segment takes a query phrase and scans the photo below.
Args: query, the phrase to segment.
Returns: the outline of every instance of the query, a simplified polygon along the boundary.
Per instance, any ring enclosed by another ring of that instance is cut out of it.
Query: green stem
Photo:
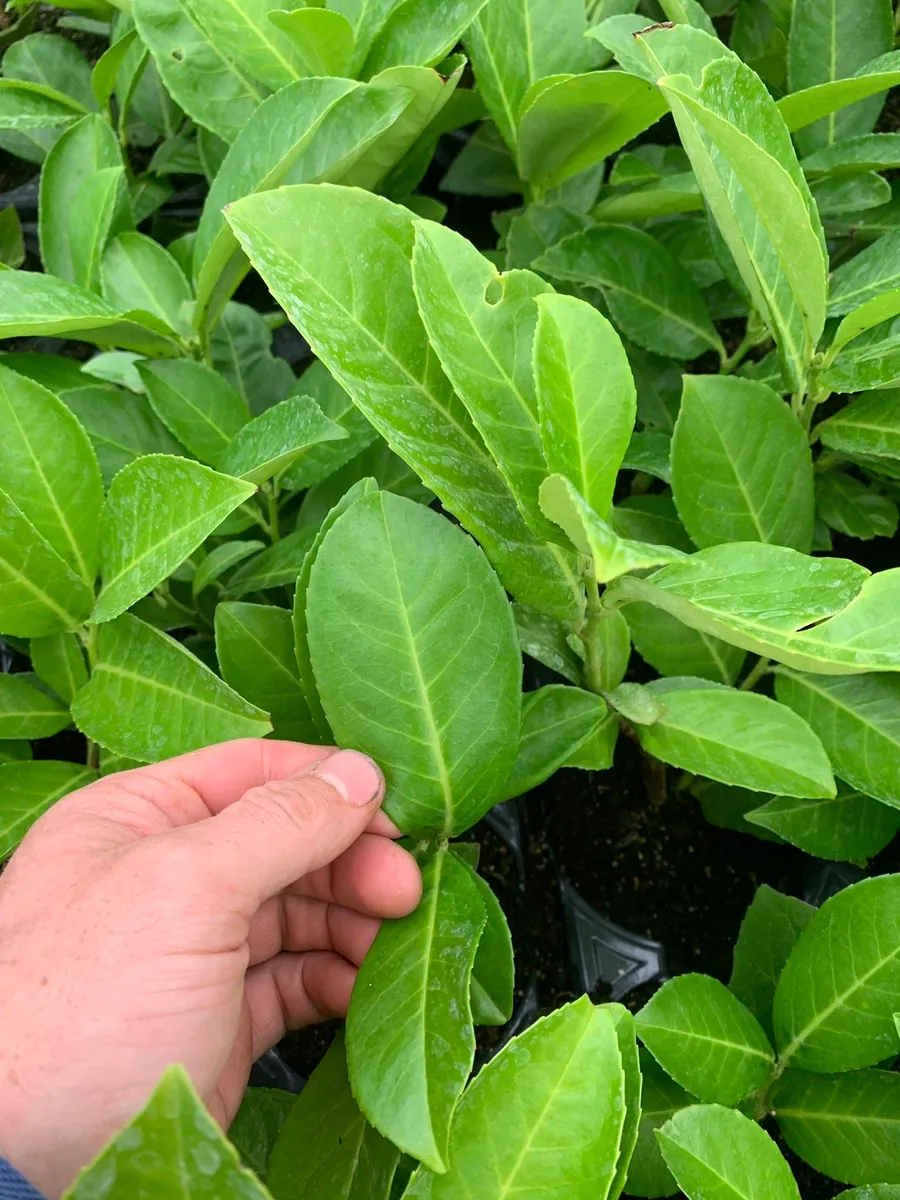
[[[601,623],[606,617],[601,606],[599,586],[593,574],[589,573],[585,580],[587,591],[587,615],[582,637],[585,655],[585,680],[589,689],[596,693],[603,692],[602,652],[599,634]]]
[[[741,364],[751,349],[758,343],[756,333],[748,327],[747,332],[733,354],[722,359],[719,373],[725,375],[732,374],[737,367]]]
[[[82,635],[82,639],[86,648],[89,670],[92,674],[96,665],[98,654],[98,638],[99,628],[95,623],[84,628]],[[86,765],[95,770],[99,768],[99,755],[100,749],[99,744],[90,739],[86,739]]]
[[[740,690],[750,691],[761,678],[770,671],[772,664],[771,659],[760,657],[745,679],[740,685]]]
[[[274,482],[267,490],[268,521],[269,527],[269,534],[273,544],[277,543],[280,539],[279,504],[278,500],[279,496],[279,490],[277,482]]]

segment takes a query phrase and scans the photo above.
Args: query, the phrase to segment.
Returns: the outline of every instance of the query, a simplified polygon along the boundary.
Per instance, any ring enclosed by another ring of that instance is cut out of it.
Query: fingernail
[[[351,750],[341,750],[314,766],[312,773],[335,788],[347,803],[359,807],[367,805],[380,796],[384,785],[383,775],[375,762],[365,754]]]

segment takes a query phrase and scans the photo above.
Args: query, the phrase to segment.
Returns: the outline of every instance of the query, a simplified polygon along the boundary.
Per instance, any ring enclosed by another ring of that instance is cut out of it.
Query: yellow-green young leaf
[[[316,742],[316,730],[305,701],[294,652],[294,640],[290,613],[284,609],[269,605],[228,602],[217,605],[215,613],[216,652],[223,679],[240,695],[271,715],[275,737],[304,742]]]
[[[6,493],[0,490],[0,632],[23,637],[37,637],[78,626],[89,614],[93,599],[93,589],[73,572]]]
[[[887,875],[864,880],[842,891],[825,902],[807,926],[791,954],[778,983],[774,1005],[774,1026],[781,1064],[818,1072],[847,1071],[880,1063],[900,1052],[900,1035],[893,1018],[900,979],[900,875]],[[845,949],[852,944],[852,955]]]
[[[782,894],[763,884],[757,891],[744,917],[734,950],[733,967],[728,986],[731,991],[754,1016],[766,1032],[767,1037],[772,1038],[772,1009],[776,987],[784,966],[802,931],[808,924],[815,911],[813,907],[796,898]]]
[[[277,587],[294,585],[301,570],[316,535],[315,527],[301,526],[239,567],[229,579],[227,593],[232,598]]]
[[[214,318],[250,268],[222,212],[228,204],[252,194],[270,190],[287,182],[298,183],[339,176],[397,119],[412,99],[406,88],[364,86],[342,78],[300,80],[270,97],[246,123],[231,146],[211,186],[199,224],[192,261],[197,292],[196,322],[208,311]]]
[[[900,828],[900,814],[895,809],[844,785],[839,784],[837,797],[817,800],[776,797],[761,807],[746,813],[746,819],[754,826],[769,830],[783,840],[817,857],[835,861],[859,862],[877,854],[891,842]]]
[[[606,583],[632,570],[644,569],[666,563],[676,563],[689,557],[677,549],[622,538],[591,508],[566,477],[554,474],[546,479],[540,489],[541,506],[549,519],[557,522],[580,552],[592,556],[594,573],[599,582]]]
[[[522,710],[522,724],[518,755],[500,798],[507,799],[523,794],[546,780],[570,758],[596,731],[606,716],[607,708],[603,700],[592,693],[565,685],[552,684],[525,695]]]
[[[794,133],[805,128],[839,110],[858,103],[881,93],[885,93],[900,82],[900,53],[893,51],[882,55],[868,63],[854,75],[846,79],[816,85],[785,96],[779,101],[777,106],[789,130]]]
[[[579,72],[588,66],[585,7],[580,0],[492,0],[481,11],[464,36],[465,46],[472,63],[478,88],[492,118],[509,148],[515,153],[517,146],[516,134],[521,104],[530,88],[539,80],[564,72]]]
[[[168,455],[150,455],[126,466],[115,478],[109,490],[100,528],[102,587],[91,618],[97,623],[113,619],[163,581],[215,530],[224,518],[255,492],[253,485],[215,472],[198,463]]]
[[[214,40],[188,0],[136,0],[131,9],[142,42],[149,49],[166,90],[193,120],[231,143],[267,94],[267,89],[249,76],[233,57],[234,47]]]
[[[284,490],[297,491],[310,488],[333,475],[374,442],[378,436],[375,430],[338,382],[331,376],[324,364],[316,360],[303,374],[297,385],[301,393],[313,398],[327,418],[344,428],[347,434],[346,438],[313,446],[282,476],[281,483]],[[297,10],[302,11],[327,11],[323,10]]]
[[[439,849],[423,865],[423,898],[415,912],[404,919],[384,923],[362,965],[353,991],[347,1021],[347,1054],[353,1094],[367,1119],[399,1148],[439,1171],[446,1169],[451,1117],[471,1071],[475,1046],[469,998],[469,985],[477,944],[486,920],[485,908],[465,866],[446,849]]]
[[[814,517],[813,467],[807,436],[788,405],[766,385],[733,377],[685,376],[683,396],[671,449],[673,493],[678,512],[694,543],[700,548],[725,542],[757,541],[789,546],[806,553],[811,549]]]
[[[667,1197],[677,1194],[678,1186],[665,1164],[656,1134],[657,1130],[679,1111],[694,1104],[695,1100],[660,1068],[649,1052],[641,1047],[640,1066],[642,1085],[638,1139],[627,1171],[626,1192],[629,1196],[652,1197]]]
[[[254,264],[320,358],[386,440],[483,545],[509,590],[525,603],[562,619],[577,619],[583,608],[583,592],[555,551],[531,533],[507,485],[432,352],[416,308],[410,268],[414,231],[412,214],[382,198],[361,191],[322,185],[287,188],[242,200],[231,206],[228,218]],[[304,235],[309,227],[318,230],[315,240]]]
[[[449,1200],[465,1193],[486,1200],[499,1200],[512,1194],[539,1196],[544,1200],[591,1200],[608,1196],[613,1185],[625,1121],[625,1074],[613,1015],[583,997],[536,1022],[483,1067],[462,1098],[454,1116],[447,1174],[435,1175],[421,1167],[406,1193],[410,1200]]]
[[[536,83],[523,99],[517,131],[519,168],[522,178],[542,188],[556,187],[571,177],[601,162],[645,130],[664,114],[667,106],[658,89],[647,81],[621,71],[598,71],[577,75],[553,76]]]
[[[199,1098],[182,1066],[168,1067],[145,1108],[106,1147],[89,1167],[85,1168],[65,1193],[64,1200],[132,1200],[143,1193],[160,1197],[191,1196],[195,1200],[268,1200],[269,1192],[240,1163],[236,1152]]]
[[[520,721],[521,660],[512,613],[500,584],[478,547],[454,526],[425,507],[381,491],[352,505],[327,532],[312,566],[307,599],[308,637],[313,671],[325,712],[338,743],[371,753],[384,770],[388,787],[386,810],[404,831],[459,834],[476,822],[497,798],[515,759]]]
[[[103,485],[97,460],[85,431],[66,405],[47,389],[17,373],[0,367],[0,429],[5,450],[0,460],[0,485],[38,532],[88,586],[94,586],[98,560],[98,523],[103,501]]]
[[[274,406],[242,427],[222,454],[217,465],[223,473],[260,485],[298,461],[310,447],[329,441],[343,440],[348,436],[343,427],[329,420],[310,396],[298,395],[289,398]]]
[[[874,296],[849,313],[840,323],[828,352],[829,360],[833,359],[844,347],[856,338],[900,314],[900,287]],[[900,280],[900,271],[896,277]]]
[[[280,0],[237,0],[223,4],[216,0],[190,0],[190,9],[198,25],[205,28],[212,43],[248,79],[259,81],[268,89],[277,91],[307,73],[302,57],[291,39],[269,20],[269,13],[279,8]]]
[[[756,1019],[721,982],[707,975],[689,974],[670,979],[636,1015],[635,1023],[638,1036],[664,1070],[692,1095],[705,1102],[733,1105],[765,1083],[774,1066],[774,1053],[763,1030]]]
[[[98,629],[98,655],[89,683],[76,695],[71,711],[76,724],[87,736],[115,753],[144,762],[154,762],[212,744],[241,737],[263,736],[273,729],[266,714],[240,697],[204,664],[172,638],[127,613]]]
[[[705,199],[757,309],[766,320],[778,344],[783,370],[792,390],[802,387],[824,325],[827,284],[827,260],[820,218],[796,158],[787,129],[760,77],[735,57],[722,57],[723,44],[698,30],[682,25],[646,33],[638,39],[663,77],[659,83],[669,103]]]
[[[352,24],[342,13],[320,8],[312,7],[288,11],[275,9],[268,13],[268,20],[290,40],[295,54],[295,62],[299,74],[315,77],[349,78],[351,74],[350,67],[354,53],[355,42]]]
[[[900,1184],[900,1075],[887,1070],[863,1070],[839,1075],[808,1074],[801,1071],[788,1071],[777,1083],[772,1099],[779,1127],[789,1147],[816,1170],[832,1178],[848,1183],[864,1183],[874,1178]]]
[[[894,674],[845,676],[807,675],[781,669],[776,678],[776,696],[807,721],[821,739],[838,775],[862,792],[896,808],[900,808],[900,680]]]
[[[40,761],[8,762],[0,766],[0,858],[6,857],[16,847],[32,824],[59,799],[70,792],[87,785],[99,777],[96,771],[78,764],[44,760]]]
[[[218,462],[238,432],[252,417],[245,401],[222,376],[204,364],[188,359],[141,361],[136,367],[152,408],[161,421],[193,456],[210,465]]]
[[[802,1200],[790,1168],[776,1145],[765,1131],[753,1121],[733,1109],[712,1105],[683,1108],[657,1133],[665,1161],[679,1187],[690,1200]]]
[[[513,1013],[515,972],[513,947],[510,931],[503,911],[489,884],[478,874],[473,863],[465,860],[459,847],[465,844],[454,847],[454,852],[468,873],[480,896],[486,912],[486,923],[480,936],[472,972],[470,987],[470,999],[474,1024],[482,1026],[500,1026],[509,1021]]]
[[[175,332],[184,324],[181,315],[183,306],[191,300],[192,294],[187,280],[179,265],[167,250],[151,238],[137,232],[127,232],[118,236],[107,246],[100,269],[102,294],[112,306],[122,311],[141,310],[153,314]]]
[[[51,736],[70,724],[69,712],[65,704],[29,682],[34,676],[2,674],[0,678],[0,739],[34,739]]]
[[[352,1095],[348,1076],[344,1035],[340,1030],[290,1111],[272,1150],[267,1171],[267,1186],[275,1200],[291,1200],[308,1192],[346,1200],[361,1194],[376,1200],[388,1200],[401,1153],[367,1123]]]
[[[792,93],[852,76],[874,59],[892,50],[894,43],[891,0],[855,0],[854,4],[822,4],[815,0],[795,0],[788,44],[788,92]],[[821,122],[806,128],[797,140],[801,150],[807,153],[845,138],[872,132],[884,102],[878,96],[867,101],[832,113]]]
[[[736,682],[746,657],[745,651],[699,630],[688,628],[667,612],[644,603],[629,604],[623,611],[634,645],[641,657],[664,676],[690,676],[730,685]]]
[[[416,0],[402,0],[394,5],[386,21],[373,40],[361,72],[367,77],[396,66],[436,66],[445,58],[484,7],[487,0],[446,0],[437,10],[424,7]]]
[[[636,393],[634,380],[622,343],[608,321],[593,306],[571,296],[548,294],[537,298],[538,320],[534,341],[533,364],[539,408],[541,439],[549,471],[567,477],[593,510],[605,518],[611,504],[618,471],[632,435],[636,414]]]
[[[640,1050],[637,1042],[634,1017],[621,1003],[608,1003],[598,1006],[599,1010],[609,1015],[615,1026],[623,1077],[624,1120],[621,1127],[618,1158],[614,1177],[607,1191],[608,1200],[618,1200],[625,1187],[628,1167],[638,1140],[640,1123],[643,1084],[640,1063]]]
[[[721,352],[721,343],[702,295],[671,252],[647,232],[627,227],[602,223],[563,239],[535,260],[535,269],[554,278],[603,290],[612,320],[629,339],[646,349],[665,356],[683,360],[697,357],[710,349]]]
[[[81,643],[76,635],[66,632],[62,632],[41,638],[31,639],[29,650],[33,669],[41,681],[52,689],[66,705],[70,704],[75,694],[88,680],[87,665]]]

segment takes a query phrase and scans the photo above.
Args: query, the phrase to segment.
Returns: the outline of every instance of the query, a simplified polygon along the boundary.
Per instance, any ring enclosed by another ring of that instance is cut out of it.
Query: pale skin
[[[404,916],[418,904],[422,884],[414,859],[391,840],[398,831],[380,810],[385,787],[380,770],[364,754],[286,742],[243,740],[206,749],[160,764],[108,777],[63,799],[33,826],[0,878],[0,1152],[50,1198],[59,1196],[104,1144],[144,1106],[167,1064],[182,1063],[215,1119],[227,1128],[239,1105],[252,1062],[291,1030],[345,1014],[359,964],[371,946],[381,919]]]

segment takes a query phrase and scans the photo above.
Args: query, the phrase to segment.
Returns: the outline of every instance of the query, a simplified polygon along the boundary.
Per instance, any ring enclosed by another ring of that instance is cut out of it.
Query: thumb
[[[372,758],[354,750],[340,750],[289,778],[270,781],[247,792],[238,800],[215,816],[176,832],[192,843],[197,854],[197,874],[214,889],[220,888],[250,917],[262,903],[303,876],[331,863],[363,833],[384,798],[384,777]]]

